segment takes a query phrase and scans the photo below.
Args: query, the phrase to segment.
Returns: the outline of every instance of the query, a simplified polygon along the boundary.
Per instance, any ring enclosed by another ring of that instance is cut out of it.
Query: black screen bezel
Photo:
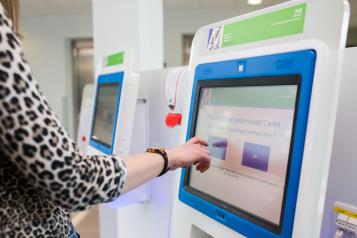
[[[297,74],[291,75],[280,75],[256,77],[234,78],[219,80],[197,80],[197,85],[196,87],[191,121],[189,138],[195,137],[196,127],[199,105],[201,94],[203,88],[232,87],[257,86],[272,86],[297,85],[297,91],[294,112],[293,124],[292,131],[286,175],[284,192],[280,220],[279,225],[262,218],[212,196],[201,191],[189,186],[190,176],[192,166],[186,170],[184,178],[184,190],[205,200],[235,215],[245,219],[270,231],[276,234],[280,234],[282,230],[287,191],[290,174],[292,153],[295,135],[295,131],[298,109],[301,81],[301,76]]]
[[[109,148],[112,148],[113,144],[113,139],[115,128],[114,129],[113,127],[112,136],[112,140],[111,144],[107,144],[107,143],[101,140],[101,138],[96,137],[94,134],[96,124],[97,112],[98,105],[99,99],[99,92],[101,87],[104,86],[108,87],[109,86],[116,87],[118,91],[118,96],[119,97],[120,82],[116,82],[112,83],[106,83],[98,84],[96,94],[95,106],[91,132],[91,140],[95,141],[95,142],[100,144]],[[116,103],[115,111],[116,110],[117,112],[117,106],[119,98],[118,99],[117,97],[115,104]],[[115,127],[115,121],[114,123],[114,127]]]

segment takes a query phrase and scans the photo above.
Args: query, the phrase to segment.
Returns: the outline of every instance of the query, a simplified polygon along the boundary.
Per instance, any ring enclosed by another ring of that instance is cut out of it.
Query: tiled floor
[[[96,206],[87,211],[79,213],[74,214],[72,219],[73,223],[81,237],[82,238],[99,238],[99,215],[98,206]]]

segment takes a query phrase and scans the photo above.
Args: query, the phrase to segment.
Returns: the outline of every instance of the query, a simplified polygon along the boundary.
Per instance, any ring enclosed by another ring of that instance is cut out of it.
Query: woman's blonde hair
[[[20,35],[19,30],[19,23],[20,7],[19,0],[0,0],[0,2],[3,6],[10,19],[12,20],[14,30],[17,35]]]

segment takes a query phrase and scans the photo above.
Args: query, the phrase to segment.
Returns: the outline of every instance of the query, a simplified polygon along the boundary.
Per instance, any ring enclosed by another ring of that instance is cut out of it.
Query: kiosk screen
[[[106,146],[110,147],[112,146],[112,142],[114,131],[114,129],[118,99],[119,89],[119,83],[110,83],[108,84],[99,84],[97,93],[94,120],[93,125],[92,136],[91,134],[92,139]]]
[[[197,136],[208,141],[212,160],[211,168],[202,174],[193,169],[188,170],[185,181],[186,187],[199,196],[248,219],[252,219],[268,226],[272,226],[273,231],[279,229],[286,188],[294,123],[296,100],[297,102],[299,76],[284,76],[240,79],[199,81],[196,94],[194,115],[191,126],[191,136]]]

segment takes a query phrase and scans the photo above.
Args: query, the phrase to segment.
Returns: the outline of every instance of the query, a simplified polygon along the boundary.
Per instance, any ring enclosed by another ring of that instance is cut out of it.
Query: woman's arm
[[[162,170],[164,165],[164,161],[161,155],[149,153],[139,154],[140,155],[130,156],[123,159],[127,167],[128,174],[127,175],[127,180],[124,186],[124,192],[128,191],[142,184],[159,175]],[[172,170],[182,167],[188,167],[192,164],[196,164],[196,169],[202,172],[206,171],[210,165],[210,156],[206,146],[208,146],[206,142],[197,138],[193,138],[185,144],[173,149],[166,150],[168,157],[169,162],[168,167]]]

